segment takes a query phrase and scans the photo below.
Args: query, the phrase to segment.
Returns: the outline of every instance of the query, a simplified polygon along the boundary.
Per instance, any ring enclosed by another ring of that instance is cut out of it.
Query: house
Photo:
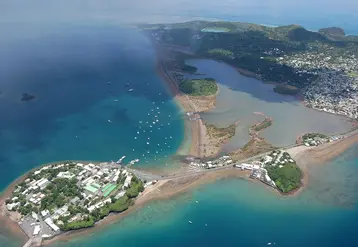
[[[43,217],[47,217],[45,216],[49,215],[49,211],[48,210],[45,210],[41,211],[42,218]]]
[[[55,231],[59,231],[61,229],[56,225],[54,224],[51,218],[48,218],[44,220],[47,225],[52,229]]]
[[[40,180],[37,185],[40,189],[43,189],[51,182],[49,181],[45,178],[41,180]]]
[[[75,175],[72,173],[68,171],[64,172],[61,172],[57,174],[57,178],[65,178],[70,179],[74,177]]]
[[[17,207],[19,204],[20,206],[20,202],[15,202],[17,203],[11,203],[6,205],[7,209],[10,211]]]
[[[34,231],[33,232],[33,236],[37,236],[39,233],[41,229],[40,225],[35,225]]]

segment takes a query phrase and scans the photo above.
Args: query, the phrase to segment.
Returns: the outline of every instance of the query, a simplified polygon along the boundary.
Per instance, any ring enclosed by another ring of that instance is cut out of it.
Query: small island
[[[32,94],[28,93],[23,93],[22,96],[21,101],[26,102],[36,99],[36,96]]]
[[[91,163],[85,164],[74,162],[66,162],[64,163],[47,165],[28,173],[22,182],[17,184],[10,198],[6,199],[6,206],[11,218],[16,220],[25,233],[31,238],[39,236],[44,239],[51,238],[65,231],[91,227],[97,222],[112,213],[119,213],[124,211],[134,204],[134,201],[139,194],[144,191],[144,188],[155,184],[157,181],[146,182],[137,177],[129,168],[123,167],[119,164],[114,162],[108,163],[95,164]]]
[[[191,96],[208,96],[216,94],[218,87],[215,80],[211,78],[206,78],[202,79],[190,79],[184,80],[179,83],[179,88],[182,92]]]
[[[297,95],[299,93],[300,89],[294,86],[289,85],[285,85],[279,84],[280,85],[276,85],[273,89],[275,92],[280,94],[287,95]]]
[[[265,116],[265,119],[262,121],[252,126],[253,131],[257,132],[261,132],[260,131],[265,129],[271,126],[273,122],[272,118],[268,117]]]
[[[273,151],[269,154],[263,157],[259,160],[256,160],[251,163],[242,163],[235,166],[243,170],[248,170],[252,171],[251,176],[254,179],[256,179],[274,188],[278,189],[281,193],[286,194],[293,192],[301,187],[301,180],[303,176],[302,172],[295,162],[287,152],[278,149]]]

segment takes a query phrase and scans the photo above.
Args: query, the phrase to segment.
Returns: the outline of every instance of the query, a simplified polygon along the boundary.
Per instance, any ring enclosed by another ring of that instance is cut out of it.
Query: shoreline
[[[97,230],[117,222],[127,215],[140,209],[148,203],[157,200],[169,199],[173,197],[190,191],[198,186],[214,182],[221,179],[232,178],[244,178],[252,182],[260,182],[249,178],[249,172],[240,170],[231,166],[220,170],[210,170],[201,173],[179,178],[161,180],[153,186],[145,190],[135,202],[133,206],[124,212],[117,214],[112,214],[95,224],[94,227],[73,231],[66,232],[47,240],[43,240],[43,245],[47,245],[59,241],[67,241],[72,238],[86,234],[92,233]],[[330,143],[323,144],[320,146],[314,147],[298,146],[285,150],[290,153],[302,170],[303,174],[302,181],[302,186],[297,190],[290,193],[284,194],[268,186],[264,187],[280,196],[298,196],[309,184],[308,166],[319,165],[331,160],[338,156],[356,143],[358,143],[358,132],[347,137]],[[16,184],[25,179],[28,172],[18,178],[8,186],[0,196],[1,208],[0,222],[3,222],[7,229],[16,237],[22,240],[29,239],[16,222],[11,219],[7,213],[4,203],[6,199],[12,192]]]
[[[248,172],[239,170],[234,168],[219,171],[207,172],[203,174],[199,174],[184,178],[179,178],[171,180],[162,180],[148,190],[145,190],[141,196],[137,199],[132,207],[122,213],[116,214],[111,214],[97,223],[92,227],[68,232],[58,235],[51,239],[43,240],[42,245],[46,246],[56,242],[66,242],[73,238],[80,237],[84,234],[91,234],[98,230],[102,229],[118,222],[126,216],[139,210],[149,203],[154,201],[171,199],[172,198],[188,192],[197,187],[204,184],[212,183],[219,180],[229,178],[248,178]]]
[[[195,108],[190,100],[187,95],[181,93],[178,87],[177,87],[175,79],[170,76],[169,71],[167,71],[164,63],[165,55],[162,48],[160,48],[158,43],[148,34],[144,33],[152,44],[156,54],[156,72],[160,77],[170,93],[174,98],[180,108],[186,112],[195,112]],[[203,124],[200,120],[198,121],[185,121],[185,134],[189,132],[187,128],[190,128],[191,138],[189,153],[187,153],[191,156],[200,157],[200,153],[199,148],[202,142],[202,136],[201,134],[203,130]],[[181,150],[181,146],[185,146],[185,139],[184,141],[177,150]]]
[[[111,214],[102,220],[96,223],[94,227],[73,231],[66,232],[47,240],[43,240],[43,245],[48,245],[58,241],[64,242],[83,234],[90,234],[104,227],[110,226],[130,214],[140,209],[148,203],[157,200],[166,200],[187,192],[199,186],[217,181],[221,179],[232,178],[244,178],[252,182],[259,182],[248,177],[249,172],[230,167],[225,169],[208,171],[200,174],[194,174],[184,178],[178,178],[165,180],[161,180],[155,185],[144,191],[136,200],[134,205],[124,212],[117,214]],[[266,187],[282,196],[296,196],[302,192],[309,184],[308,177],[308,166],[324,163],[338,156],[353,145],[358,142],[358,132],[345,138],[335,141],[331,143],[323,144],[317,147],[309,147],[301,146],[288,149],[287,150],[297,162],[303,174],[301,187],[296,190],[286,194],[280,192],[267,186]],[[172,94],[176,102],[180,108],[186,111],[194,111],[195,107],[193,107],[191,100],[177,88],[175,80],[166,69],[164,63],[161,59],[162,54],[154,40],[149,37],[152,41],[157,55],[157,61],[156,70],[158,74],[164,81],[168,89]],[[190,146],[189,155],[201,157],[201,146],[206,137],[206,127],[203,121],[200,119],[196,121],[184,121],[185,128],[184,139],[176,152],[186,149],[186,144],[190,142]],[[0,222],[7,226],[8,230],[20,238],[27,238],[27,237],[17,223],[10,218],[3,206],[6,198],[10,196],[16,185],[20,182],[25,179],[28,173],[39,168],[56,162],[49,163],[37,166],[19,177],[0,193],[0,201],[1,209]],[[83,163],[90,163],[90,161],[76,161]],[[191,136],[191,141],[185,138]],[[91,163],[101,163],[98,160]]]

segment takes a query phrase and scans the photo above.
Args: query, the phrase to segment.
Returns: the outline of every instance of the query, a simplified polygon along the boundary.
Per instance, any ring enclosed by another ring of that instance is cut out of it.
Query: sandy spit
[[[340,155],[353,145],[358,142],[358,133],[356,133],[343,139],[320,145],[321,146],[313,147],[299,146],[288,149],[287,151],[296,162],[301,169],[303,173],[302,185],[300,189],[290,194],[295,196],[302,192],[309,183],[308,167],[314,165],[322,165],[332,160]]]

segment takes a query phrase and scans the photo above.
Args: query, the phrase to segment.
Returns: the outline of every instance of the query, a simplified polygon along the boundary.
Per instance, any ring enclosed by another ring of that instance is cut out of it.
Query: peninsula
[[[250,23],[228,22],[193,21],[184,23],[166,24],[146,24],[138,26],[146,32],[163,47],[167,47],[173,57],[169,66],[173,73],[174,78],[180,79],[186,71],[182,69],[185,59],[200,57],[208,58],[222,61],[235,67],[241,73],[276,85],[275,92],[285,94],[299,94],[307,106],[327,112],[347,116],[354,119],[358,119],[358,36],[346,36],[343,29],[335,28],[324,28],[316,32],[310,31],[298,25],[292,25],[276,27],[269,27]],[[192,74],[196,69],[190,68]]]
[[[31,171],[23,176],[11,185],[1,196],[1,220],[5,217],[5,222],[13,231],[25,233],[29,239],[26,246],[40,246],[43,242],[48,243],[58,239],[65,239],[82,232],[78,232],[73,230],[86,229],[91,230],[95,226],[110,222],[127,214],[124,213],[134,210],[151,200],[166,198],[187,191],[195,186],[222,178],[239,177],[260,181],[284,195],[296,194],[307,182],[306,169],[307,161],[311,164],[323,162],[338,155],[358,140],[358,132],[352,132],[343,136],[321,138],[322,142],[319,146],[308,146],[301,143],[293,146],[259,154],[245,159],[235,161],[232,156],[226,155],[206,161],[196,159],[192,161],[188,168],[173,174],[155,174],[130,168],[130,164],[125,166],[119,162],[112,162],[92,163],[68,161],[46,165]],[[318,138],[310,135],[306,138]]]
[[[29,238],[28,246],[35,244],[40,245],[43,240],[64,239],[80,229],[87,231],[112,219],[120,217],[153,199],[164,198],[186,191],[194,186],[221,178],[232,177],[241,177],[262,182],[282,195],[294,195],[306,184],[307,176],[306,165],[335,157],[358,140],[357,130],[339,135],[325,135],[318,133],[306,133],[297,138],[297,142],[285,147],[274,147],[259,136],[261,132],[275,124],[274,119],[257,112],[263,119],[249,128],[250,141],[241,149],[228,153],[222,153],[222,145],[234,136],[239,121],[220,128],[202,120],[199,113],[214,109],[219,88],[216,81],[211,78],[195,78],[197,71],[196,67],[184,64],[186,59],[196,57],[206,57],[222,61],[233,66],[242,73],[275,84],[274,92],[285,94],[299,94],[307,106],[335,114],[339,114],[350,117],[352,121],[358,117],[358,60],[358,37],[348,36],[336,29],[323,29],[318,32],[312,32],[295,25],[274,28],[245,23],[195,21],[176,24],[140,25],[140,28],[149,34],[154,45],[158,46],[158,71],[168,84],[173,94],[186,111],[192,130],[192,145],[188,158],[188,165],[179,170],[169,174],[163,172],[156,174],[131,168],[137,160],[131,161],[129,165],[124,165],[122,161],[95,163],[70,161],[53,163],[34,169],[12,184],[0,197],[2,216],[16,223]]]

